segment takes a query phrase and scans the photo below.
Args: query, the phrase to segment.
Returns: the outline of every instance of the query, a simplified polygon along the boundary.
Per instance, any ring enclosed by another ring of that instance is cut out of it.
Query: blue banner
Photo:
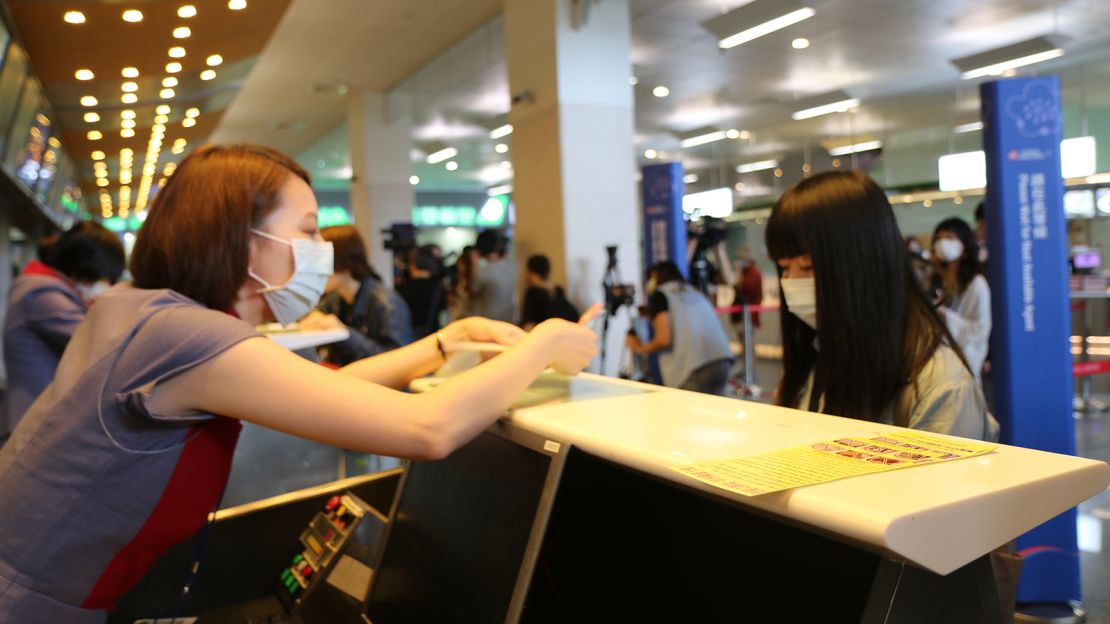
[[[682,201],[684,195],[683,168],[679,162],[643,166],[641,183],[644,220],[644,255],[645,269],[658,262],[669,260],[674,261],[686,277],[688,269],[686,259],[686,226],[683,218]]]
[[[1060,160],[1062,117],[1058,77],[990,81],[980,87],[987,170],[986,222],[988,231],[989,279],[992,292],[993,326],[991,340],[994,395],[1004,443],[1065,454],[1075,454],[1074,422],[1072,416],[1073,389],[1067,259],[1067,239]],[[1018,548],[1026,558],[1019,590],[1018,602],[1059,602],[1080,599],[1079,566],[1075,512],[1073,508],[1018,539]]]

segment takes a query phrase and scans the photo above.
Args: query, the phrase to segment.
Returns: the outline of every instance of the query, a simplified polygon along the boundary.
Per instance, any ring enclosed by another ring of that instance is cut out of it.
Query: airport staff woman
[[[101,296],[73,337],[53,381],[0,452],[0,613],[11,622],[103,622],[110,610],[165,549],[199,530],[224,488],[242,419],[325,443],[377,454],[426,459],[442,458],[483,430],[548,366],[572,374],[584,368],[596,352],[596,336],[588,328],[561,320],[545,322],[528,334],[510,325],[469,318],[405,347],[333,371],[298,357],[253,331],[257,322],[297,320],[315,306],[332,267],[332,249],[317,233],[317,206],[305,171],[285,155],[256,146],[204,146],[187,156],[153,202],[132,254],[133,286],[119,285]],[[397,389],[438,367],[456,342],[492,340],[517,346],[425,394],[406,394]]]
[[[998,428],[958,347],[919,286],[888,200],[879,186],[861,171],[820,173],[789,188],[774,206],[766,230],[767,248],[780,269],[783,375],[775,397],[778,405],[972,438],[997,440]]]

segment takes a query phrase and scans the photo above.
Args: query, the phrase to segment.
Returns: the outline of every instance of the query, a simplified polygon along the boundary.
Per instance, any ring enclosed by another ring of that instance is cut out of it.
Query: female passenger
[[[86,221],[73,226],[48,247],[42,247],[46,252],[40,261],[32,261],[13,283],[4,322],[4,360],[8,378],[4,409],[4,422],[0,423],[0,441],[10,433],[26,411],[52,380],[63,352],[94,299],[121,276],[125,261],[124,249],[117,236],[97,223]]]
[[[317,232],[317,206],[305,171],[285,155],[258,146],[203,146],[184,159],[152,204],[132,255],[133,285],[119,285],[101,296],[71,340],[52,383],[0,452],[0,613],[12,622],[99,622],[166,548],[194,533],[221,498],[242,419],[325,443],[377,454],[426,459],[442,458],[487,428],[546,367],[575,374],[594,357],[596,337],[587,327],[559,320],[546,322],[528,334],[508,324],[467,318],[415,343],[334,371],[298,357],[253,331],[260,321],[295,321],[315,307],[332,267],[332,248]],[[516,347],[422,395],[399,391],[413,378],[432,372],[459,341],[496,341]]]
[[[992,320],[991,311],[990,290],[986,279],[982,274],[978,243],[969,225],[961,218],[950,218],[937,225],[933,235],[934,260],[938,267],[933,276],[934,290],[940,294],[938,311],[955,341],[962,351],[973,374],[978,382],[988,351]]]
[[[800,182],[786,192],[774,206],[765,234],[769,253],[779,266],[782,299],[781,314],[784,372],[775,398],[778,405],[966,437],[997,440],[998,428],[961,353],[918,285],[892,210],[882,190],[864,172],[823,172]]]

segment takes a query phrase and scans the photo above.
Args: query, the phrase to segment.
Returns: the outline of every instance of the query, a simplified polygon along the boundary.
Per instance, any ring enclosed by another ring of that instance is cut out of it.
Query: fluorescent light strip
[[[1063,56],[1065,50],[1058,48],[1018,58],[1005,61],[968,71],[961,74],[961,79],[971,79],[986,76],[1001,75],[1005,70],[1018,68],[1049,60]]]
[[[728,138],[728,131],[721,130],[680,140],[680,146],[683,148],[689,148],[710,143]]]
[[[722,49],[728,49],[740,45],[807,19],[815,15],[815,10],[809,7],[805,7],[727,37],[719,41],[718,45]]]
[[[849,99],[797,111],[792,114],[792,119],[797,120],[803,120],[820,116],[832,113],[845,112],[860,105],[860,101],[855,98]]]
[[[738,173],[747,173],[776,168],[778,165],[778,160],[766,160],[753,162],[739,165],[736,169]]]
[[[458,153],[457,148],[449,147],[433,153],[427,156],[426,162],[430,164],[436,164],[455,157]]]
[[[513,131],[513,126],[510,124],[506,124],[494,129],[489,132],[489,137],[492,139],[498,139],[510,135]]]
[[[873,140],[870,141],[847,145],[834,148],[828,150],[829,155],[834,156],[842,156],[850,154],[878,149],[882,147],[882,140]]]
[[[513,189],[512,185],[502,185],[498,186],[490,187],[487,191],[487,195],[491,197],[511,193]]]
[[[977,121],[960,125],[955,127],[954,130],[955,133],[967,133],[972,132],[979,131],[983,129],[983,124],[981,121]]]

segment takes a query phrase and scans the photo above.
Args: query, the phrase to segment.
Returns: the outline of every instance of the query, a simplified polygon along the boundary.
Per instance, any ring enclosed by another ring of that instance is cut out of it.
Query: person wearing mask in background
[[[515,264],[506,258],[507,240],[500,232],[488,228],[478,235],[476,244],[481,260],[475,270],[474,282],[471,291],[474,298],[474,314],[492,319],[510,323],[514,321],[515,305],[515,290],[517,279],[517,270]]]
[[[440,275],[441,265],[430,246],[423,246],[414,250],[410,257],[408,268],[408,280],[397,286],[396,290],[407,305],[411,316],[413,335],[418,339],[430,335],[439,329],[441,313],[446,310],[446,295]]]
[[[627,337],[627,347],[636,354],[658,353],[659,366],[664,386],[725,396],[729,371],[733,359],[727,336],[711,304],[705,295],[686,283],[677,265],[669,260],[652,265],[648,273],[648,311],[654,337],[645,344],[631,329]]]
[[[317,205],[306,171],[288,156],[262,146],[203,146],[191,151],[153,201],[132,253],[133,285],[114,288],[101,296],[73,337],[53,381],[0,450],[0,611],[5,622],[105,622],[108,610],[138,582],[164,551],[197,532],[220,501],[243,420],[327,444],[367,453],[432,460],[446,456],[488,428],[547,367],[572,375],[583,369],[597,353],[597,335],[585,326],[600,308],[592,307],[579,324],[551,319],[528,333],[508,324],[476,318],[450,324],[435,335],[335,371],[303,359],[256,332],[254,326],[270,321],[293,323],[313,309],[332,271],[333,246],[317,233]],[[402,393],[410,381],[440,367],[457,344],[464,341],[498,342],[511,348],[425,393]]]
[[[525,331],[529,331],[541,322],[550,318],[561,318],[567,320],[578,319],[578,312],[566,297],[563,289],[549,280],[551,267],[549,259],[544,254],[536,254],[528,258],[526,265],[525,281],[527,285],[523,299],[520,322]]]
[[[33,402],[51,382],[63,352],[92,302],[121,276],[125,263],[124,249],[116,235],[91,220],[76,224],[50,245],[40,247],[42,261],[32,261],[14,282],[10,291],[3,335],[4,361],[9,378],[4,404],[4,419],[0,427],[0,440],[7,437]]]
[[[783,373],[776,395],[777,405],[960,436],[994,441],[998,439],[998,424],[988,412],[984,398],[962,353],[918,285],[891,207],[882,189],[863,172],[850,171],[819,173],[792,186],[774,205],[766,230],[766,244],[780,274]]]
[[[322,238],[332,244],[334,251],[334,271],[327,280],[324,297],[315,310],[299,322],[302,330],[318,330],[345,327],[351,332],[347,340],[327,345],[320,350],[324,361],[341,366],[409,344],[414,340],[409,308],[398,294],[382,285],[380,277],[369,264],[363,239],[354,226],[344,225],[325,228],[319,232]]]
[[[979,248],[973,232],[966,222],[959,218],[950,218],[937,225],[933,235],[933,259],[937,267],[933,277],[933,288],[939,295],[937,310],[966,359],[977,382],[981,383],[981,372],[988,353],[992,322],[990,289],[979,261]]]

